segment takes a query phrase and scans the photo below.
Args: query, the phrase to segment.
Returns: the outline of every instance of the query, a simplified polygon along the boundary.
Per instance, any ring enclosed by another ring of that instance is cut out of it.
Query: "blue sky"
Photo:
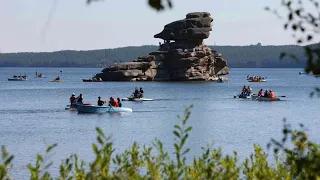
[[[175,8],[160,12],[151,9],[147,4],[147,0],[106,0],[102,2],[97,2],[87,6],[85,0],[57,0],[56,8],[49,25],[45,28],[54,0],[2,0],[0,3],[0,20],[1,24],[0,37],[0,52],[35,52],[65,50],[83,50],[112,48],[128,46],[136,46],[153,44],[157,45],[160,40],[153,38],[153,35],[161,31],[164,25],[175,20],[183,19],[188,12],[203,11],[210,12],[213,18],[213,30],[209,38],[204,41],[209,45],[245,45],[256,44],[260,42],[264,45],[272,45],[295,44],[295,40],[292,38],[290,33],[283,30],[283,21],[278,19],[276,16],[264,10],[264,6],[280,7],[280,0],[270,0],[266,1],[256,0],[219,0],[172,0]]]

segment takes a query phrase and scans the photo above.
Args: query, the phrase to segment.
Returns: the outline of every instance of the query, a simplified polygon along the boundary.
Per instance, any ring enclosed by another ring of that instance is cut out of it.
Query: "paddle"
[[[276,96],[279,97],[287,97],[285,96]]]
[[[109,102],[110,109],[108,110],[109,112],[112,108],[113,112],[114,110],[111,104]]]
[[[258,98],[262,96],[258,96],[258,97],[254,99],[254,101],[258,99]]]

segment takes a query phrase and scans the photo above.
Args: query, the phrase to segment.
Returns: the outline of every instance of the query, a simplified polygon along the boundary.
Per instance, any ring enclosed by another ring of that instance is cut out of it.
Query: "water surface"
[[[56,162],[51,170],[55,173],[59,172],[57,167],[61,159],[65,158],[72,153],[77,153],[82,160],[90,161],[93,157],[91,146],[96,137],[95,127],[100,127],[107,134],[111,135],[117,152],[121,152],[137,141],[140,145],[144,144],[151,145],[155,136],[163,141],[166,149],[172,154],[174,139],[172,133],[174,124],[178,123],[177,115],[182,114],[185,105],[194,105],[189,123],[193,128],[187,146],[192,148],[190,156],[201,153],[201,147],[214,142],[214,147],[221,146],[227,154],[236,149],[241,159],[248,156],[253,150],[253,144],[258,143],[265,147],[272,137],[280,139],[283,118],[287,118],[288,122],[295,126],[300,122],[305,124],[309,131],[311,138],[320,143],[320,127],[319,114],[320,102],[318,98],[309,99],[309,94],[315,87],[320,86],[320,78],[303,75],[298,75],[299,69],[231,69],[231,74],[227,76],[231,80],[227,83],[189,82],[119,82],[85,83],[80,79],[87,78],[102,69],[76,68],[0,68],[0,93],[1,97],[0,106],[0,145],[6,145],[9,151],[15,155],[13,174],[19,180],[28,175],[27,164],[35,162],[36,153],[42,153],[47,145],[58,143],[51,158]],[[104,99],[111,97],[126,97],[132,93],[135,87],[144,87],[145,97],[155,99],[151,102],[123,102],[123,106],[132,108],[134,112],[123,114],[79,114],[64,109],[72,93],[83,93],[85,102],[95,103],[99,95]],[[260,88],[274,90],[277,95],[285,95],[284,101],[276,102],[259,102],[232,98],[241,90],[244,85],[250,85],[256,94]],[[268,81],[264,83],[248,83],[245,78],[249,74],[266,76]],[[29,81],[23,82],[8,82],[7,78],[20,73],[29,75]],[[65,82],[61,83],[54,83],[48,81],[60,74]],[[49,78],[33,78],[36,71],[43,73]]]

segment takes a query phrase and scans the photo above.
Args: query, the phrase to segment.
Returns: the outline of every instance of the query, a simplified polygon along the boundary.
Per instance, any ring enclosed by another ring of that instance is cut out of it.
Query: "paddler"
[[[141,86],[140,89],[140,98],[143,98],[144,96],[144,92]]]
[[[83,97],[81,93],[77,98],[77,103],[83,104]]]
[[[269,93],[268,89],[267,89],[264,94],[264,97],[269,97]]]
[[[259,93],[258,91],[258,96],[262,96],[263,94],[263,89],[260,89]]]
[[[271,98],[275,98],[275,95],[273,91],[271,89],[270,92],[269,97]]]
[[[240,97],[244,97],[247,91],[247,90],[246,86],[244,86],[240,95]]]
[[[105,102],[101,100],[101,97],[99,95],[98,99],[98,103],[97,101],[98,106],[103,106]]]
[[[251,96],[250,95],[252,91],[252,88],[249,86],[248,86],[246,94],[247,96]]]
[[[109,106],[119,107],[118,103],[115,101],[113,97],[110,97]]]
[[[72,96],[70,98],[70,103],[71,107],[74,107],[74,103],[75,104],[77,100],[75,96],[75,93],[72,93]]]
[[[140,98],[140,96],[141,96],[139,91],[137,87],[136,86],[135,90],[132,95],[134,98]]]
[[[122,104],[120,98],[118,96],[117,100],[118,106],[121,107],[122,107]]]

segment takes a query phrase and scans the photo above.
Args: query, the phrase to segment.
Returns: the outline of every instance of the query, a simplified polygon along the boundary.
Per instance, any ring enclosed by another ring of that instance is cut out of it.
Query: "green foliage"
[[[63,51],[51,52],[29,53],[4,53],[0,54],[0,67],[103,67],[111,65],[115,63],[128,62],[138,58],[140,56],[148,55],[151,52],[156,51],[158,47],[149,45],[151,46],[129,47],[110,49],[84,51]],[[272,68],[276,67],[289,68],[305,67],[307,59],[304,55],[304,48],[301,46],[295,46],[291,45],[285,46],[268,46],[252,45],[250,46],[211,46],[210,48],[222,54],[227,61],[229,67],[234,68],[238,67],[241,68],[245,67],[252,68],[260,67],[263,68]],[[283,61],[279,61],[279,54],[282,52],[290,52],[300,60],[298,61],[291,61],[289,57],[285,57]]]
[[[313,40],[319,37],[320,17],[319,15],[320,11],[319,1],[315,0],[281,0],[282,8],[283,6],[288,14],[284,16],[285,18],[284,29],[290,31],[298,44],[306,43],[310,44]],[[319,77],[320,73],[320,45],[317,41],[317,44],[313,44],[305,46],[304,47],[305,58],[306,60],[305,72],[314,75],[318,75],[315,77]],[[301,58],[296,56],[289,51],[285,51],[281,54],[280,59],[287,56],[295,60],[301,60]],[[309,95],[313,96],[316,92],[320,97],[320,91],[317,89]],[[278,16],[278,17],[283,18],[279,14],[277,10],[273,10],[272,12]],[[267,6],[266,10],[270,11],[272,10]]]
[[[315,0],[282,0],[282,5],[285,9],[288,14],[285,19],[284,29],[291,31],[292,35],[296,38],[296,42],[299,44],[305,43],[309,43],[319,35],[319,28],[320,18],[319,13],[320,11],[319,2]],[[319,43],[317,44],[312,44],[304,47],[305,55],[307,59],[305,70],[307,73],[311,73],[316,75],[320,74],[320,47]],[[289,56],[294,59],[300,59],[289,52],[284,52],[281,57],[284,57],[285,55]],[[278,15],[277,10],[273,10],[274,13]],[[270,10],[270,7],[265,9]]]
[[[14,156],[9,154],[5,147],[3,145],[1,148],[1,154],[2,154],[0,162],[0,180],[4,180],[11,179],[10,176],[9,172],[12,166],[11,161],[13,160]]]
[[[231,155],[223,155],[221,147],[212,149],[210,147],[202,148],[203,152],[197,157],[194,157],[187,163],[187,155],[190,149],[185,147],[187,141],[192,128],[188,123],[191,106],[185,108],[184,117],[178,116],[179,122],[174,128],[173,133],[175,140],[174,145],[175,149],[174,153],[175,157],[173,160],[163,148],[163,144],[160,140],[155,139],[151,147],[143,146],[142,148],[134,141],[132,147],[119,154],[114,154],[114,149],[110,137],[106,136],[101,129],[96,128],[98,135],[96,144],[92,144],[92,148],[95,155],[93,162],[87,164],[83,161],[78,161],[78,156],[74,154],[62,161],[60,165],[60,173],[58,177],[53,178],[48,169],[52,164],[48,157],[57,144],[48,147],[44,156],[39,154],[37,156],[35,165],[28,164],[30,172],[30,179],[35,180],[41,179],[46,180],[53,179],[68,180],[75,179],[79,180],[108,179],[152,179],[156,180],[163,179],[223,179],[227,180],[231,179],[248,179],[252,180],[261,179],[282,179],[287,180],[296,179],[300,180],[309,179],[320,179],[320,150],[319,145],[309,140],[305,130],[292,130],[288,124],[284,123],[283,134],[283,139],[279,141],[272,139],[269,147],[274,147],[274,160],[271,166],[268,160],[268,154],[258,145],[254,145],[254,153],[241,164],[238,160],[236,151]],[[2,146],[2,159],[0,162],[0,179],[13,179],[9,174],[13,157]]]

